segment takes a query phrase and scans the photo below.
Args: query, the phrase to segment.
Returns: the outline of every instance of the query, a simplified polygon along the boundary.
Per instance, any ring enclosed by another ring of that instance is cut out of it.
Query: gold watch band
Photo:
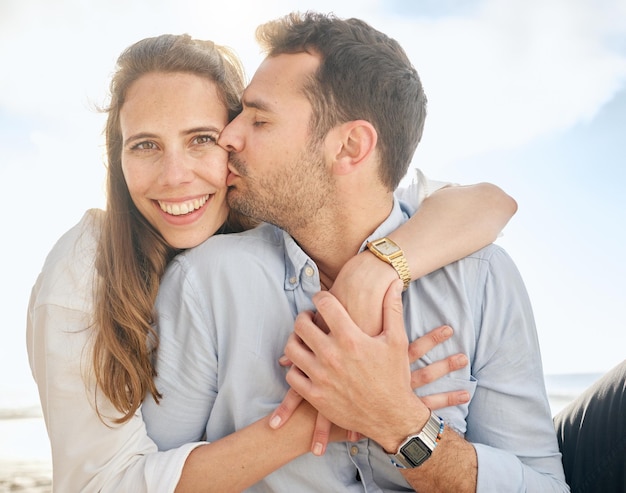
[[[403,281],[404,285],[403,291],[408,288],[411,281],[411,276],[408,264],[406,258],[403,254],[391,259],[390,258],[390,263],[394,268],[397,272],[400,278]]]
[[[395,269],[399,277],[404,282],[404,290],[407,289],[411,281],[411,276],[407,260],[402,250],[397,244],[387,237],[384,237],[367,243],[367,247],[375,256],[389,264]]]

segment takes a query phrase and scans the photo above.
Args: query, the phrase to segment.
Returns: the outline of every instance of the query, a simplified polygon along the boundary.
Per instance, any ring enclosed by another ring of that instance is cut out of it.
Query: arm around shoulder
[[[489,183],[479,183],[474,185],[462,186],[447,186],[437,190],[423,200],[415,214],[389,237],[402,247],[410,268],[412,279],[417,279],[439,268],[462,258],[486,246],[494,241],[517,210],[517,202],[497,186]]]
[[[402,194],[409,197],[411,204],[420,206],[411,218],[387,236],[402,248],[408,264],[412,281],[466,256],[492,243],[517,210],[516,202],[497,186],[487,183],[465,186],[445,186],[434,191],[419,203],[428,191],[426,186],[413,186]],[[398,276],[392,266],[378,259],[367,249],[351,259],[344,265],[331,290],[343,304],[355,321],[369,334],[378,334],[382,325],[382,308],[380,303],[388,287]],[[362,290],[361,286],[370,286],[369,290]]]

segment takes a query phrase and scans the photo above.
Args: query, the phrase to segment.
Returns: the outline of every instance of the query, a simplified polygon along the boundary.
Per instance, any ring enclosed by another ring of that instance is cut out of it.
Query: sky
[[[240,1],[218,2],[183,0],[0,0],[0,193],[6,206],[0,254],[6,263],[0,283],[0,307],[5,321],[0,329],[0,387],[30,398],[37,395],[28,366],[25,345],[25,318],[29,294],[46,256],[58,238],[80,219],[86,209],[104,206],[103,115],[96,110],[106,102],[108,82],[118,55],[125,47],[144,37],[166,33],[187,33],[232,47],[242,58],[249,78],[262,59],[253,36],[256,25],[294,10],[334,11],[339,17],[359,17],[398,40],[403,45],[421,76],[430,103],[425,132],[412,164],[433,178],[465,184],[487,181],[498,185],[517,200],[520,209],[497,241],[514,259],[525,281],[533,304],[546,374],[604,372],[625,358],[626,253],[626,138],[626,2],[618,0],[489,0],[341,1]]]

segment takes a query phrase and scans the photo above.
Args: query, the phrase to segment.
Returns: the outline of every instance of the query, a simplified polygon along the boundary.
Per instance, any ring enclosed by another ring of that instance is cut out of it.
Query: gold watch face
[[[384,255],[389,256],[399,251],[400,249],[398,246],[386,240],[375,244],[375,247],[378,251]]]

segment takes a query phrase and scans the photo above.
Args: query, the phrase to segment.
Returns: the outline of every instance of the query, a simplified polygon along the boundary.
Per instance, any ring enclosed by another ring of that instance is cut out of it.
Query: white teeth
[[[196,210],[203,206],[207,201],[211,195],[207,195],[199,199],[195,199],[191,201],[183,203],[169,204],[165,202],[158,201],[161,210],[167,213],[175,216],[187,214]]]

